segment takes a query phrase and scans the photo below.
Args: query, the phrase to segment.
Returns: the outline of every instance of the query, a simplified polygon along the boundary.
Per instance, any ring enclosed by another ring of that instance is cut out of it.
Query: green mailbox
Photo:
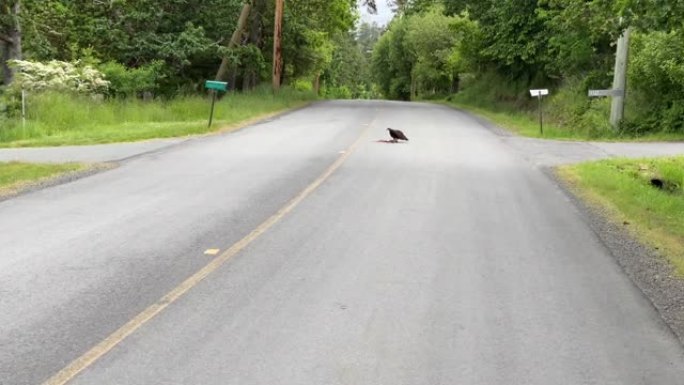
[[[227,91],[228,82],[214,81],[206,81],[205,84],[205,88],[208,89],[220,91]]]

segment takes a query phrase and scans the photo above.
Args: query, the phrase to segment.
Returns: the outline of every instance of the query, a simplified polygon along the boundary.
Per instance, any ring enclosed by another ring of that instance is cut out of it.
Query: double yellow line
[[[181,297],[246,247],[257,239],[289,213],[331,176],[357,148],[373,123],[371,122],[352,145],[342,152],[335,162],[325,170],[322,174],[295,197],[273,215],[267,219],[246,236],[233,245],[152,305],[148,307],[102,341],[47,380],[43,385],[64,385],[103,356]]]

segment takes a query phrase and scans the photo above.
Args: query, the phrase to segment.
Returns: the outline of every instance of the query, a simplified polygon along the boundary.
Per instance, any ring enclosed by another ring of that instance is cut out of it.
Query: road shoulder
[[[631,280],[650,301],[666,323],[684,345],[684,279],[678,278],[673,267],[659,251],[638,241],[626,228],[624,224],[613,221],[606,209],[600,206],[591,204],[589,200],[585,199],[579,189],[566,179],[561,176],[555,169],[546,167],[543,171],[554,180],[579,211],[584,221],[594,232],[622,269]]]

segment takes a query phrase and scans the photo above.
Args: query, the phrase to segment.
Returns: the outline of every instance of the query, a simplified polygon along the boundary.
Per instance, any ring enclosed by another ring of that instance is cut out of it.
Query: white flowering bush
[[[110,84],[105,78],[104,74],[91,66],[87,65],[83,65],[79,62],[66,62],[53,60],[46,63],[17,60],[12,60],[9,64],[16,69],[16,74],[11,86],[15,91],[25,90],[30,91],[47,91],[70,92],[82,94],[101,94],[107,92]]]

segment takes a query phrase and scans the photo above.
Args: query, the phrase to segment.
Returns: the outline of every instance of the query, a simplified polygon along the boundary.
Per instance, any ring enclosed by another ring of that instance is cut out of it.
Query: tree
[[[290,0],[285,10],[283,30],[283,47],[284,73],[286,78],[295,78],[307,77],[315,80],[324,71],[331,60],[332,44],[332,38],[336,33],[349,31],[356,21],[355,2],[348,0]]]
[[[408,32],[406,36],[406,45],[416,59],[415,64],[411,72],[413,95],[427,91],[434,93],[446,93],[451,90],[454,80],[459,75],[454,70],[452,58],[458,42],[457,35],[450,29],[450,25],[457,21],[455,17],[444,16],[442,7],[434,7],[427,12],[410,17],[408,21]]]
[[[595,82],[607,81],[614,62],[614,43],[621,31],[619,19],[612,0],[547,0],[540,2],[544,7],[537,10],[538,17],[544,21],[548,35],[548,45],[545,54],[547,58],[545,72],[555,78],[565,78],[575,76],[589,77]]]
[[[14,69],[8,64],[12,60],[22,60],[22,37],[20,20],[22,4],[20,0],[4,2],[0,7],[0,50],[2,50],[2,57],[3,63],[2,67],[3,73],[3,81],[5,85],[10,84],[14,77]]]
[[[415,59],[412,52],[408,49],[406,42],[406,36],[409,27],[407,18],[400,18],[392,21],[388,27],[388,31],[382,35],[375,48],[373,53],[372,64],[372,71],[382,93],[387,97],[391,99],[410,100],[412,91],[412,71]]]
[[[393,21],[375,46],[372,61],[373,74],[383,94],[392,99],[407,99],[434,94],[444,94],[457,91],[461,73],[472,70],[481,49],[478,25],[466,16],[446,16],[442,6],[433,6],[420,13],[411,13]]]
[[[379,39],[383,31],[383,30],[375,21],[371,24],[366,22],[362,22],[359,26],[356,31],[356,41],[358,42],[359,48],[366,58],[370,58],[373,48]]]
[[[333,37],[333,44],[335,49],[332,53],[332,60],[322,77],[325,84],[325,95],[329,97],[342,98],[367,98],[372,96],[372,80],[370,70],[370,51],[374,45],[368,46],[369,41],[363,41],[358,37],[362,34],[357,30],[356,32],[338,33]]]
[[[644,31],[659,31],[668,32],[677,30],[681,30],[684,25],[684,0],[624,0],[616,1],[616,8],[618,8],[621,14],[626,20],[626,25],[632,25]]]
[[[252,7],[244,32],[236,34],[237,44],[227,48],[245,0],[135,0],[98,1],[88,0],[20,0],[6,0],[0,3],[0,46],[6,59],[21,57],[22,47],[25,58],[36,61],[60,60],[65,61],[85,60],[90,63],[119,63],[127,69],[141,69],[140,74],[152,68],[160,72],[153,77],[159,84],[155,88],[161,93],[172,95],[177,92],[199,89],[204,79],[213,78],[222,57],[227,56],[232,60],[227,72],[232,84],[240,84],[247,90],[265,79],[271,68],[267,64],[272,57],[272,35],[275,3],[271,0],[249,0]],[[315,78],[329,67],[336,42],[334,35],[349,32],[356,22],[358,5],[355,0],[287,0],[284,17],[283,46],[286,81],[301,77]],[[128,73],[115,65],[107,64],[112,73],[123,74]],[[369,0],[361,5],[373,9],[377,3]],[[10,68],[5,67],[5,82],[11,78]]]

